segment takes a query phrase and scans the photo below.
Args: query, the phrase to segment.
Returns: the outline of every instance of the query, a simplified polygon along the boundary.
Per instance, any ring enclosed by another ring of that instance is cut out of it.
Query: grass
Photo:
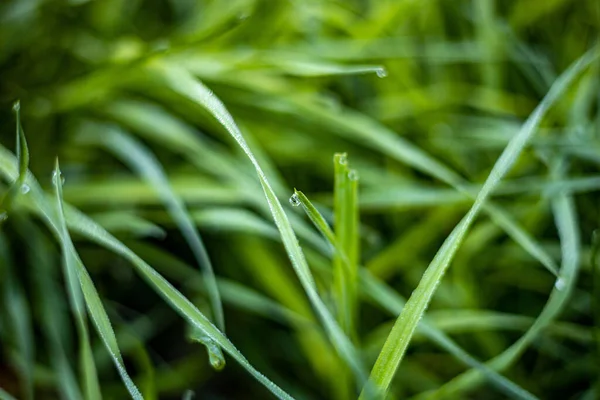
[[[10,1],[0,6],[0,224],[0,399],[194,398],[267,398],[441,398],[554,398],[591,399],[598,395],[598,250],[600,166],[600,8],[593,0],[440,2],[356,1],[273,2],[260,0],[210,1]]]

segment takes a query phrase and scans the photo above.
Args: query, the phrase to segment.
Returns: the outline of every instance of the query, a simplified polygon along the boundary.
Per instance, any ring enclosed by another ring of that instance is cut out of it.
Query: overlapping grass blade
[[[553,193],[552,202],[552,207],[561,244],[562,261],[559,275],[556,280],[548,301],[537,318],[525,334],[506,350],[486,363],[490,368],[500,371],[506,368],[514,362],[550,322],[557,317],[564,308],[572,294],[575,287],[575,282],[580,266],[580,240],[575,208],[572,198],[564,192]],[[471,370],[451,380],[434,393],[425,397],[430,398],[446,398],[450,396],[454,396],[479,382],[481,377],[477,371]]]
[[[64,205],[66,223],[69,228],[81,234],[88,239],[128,259],[144,279],[185,319],[191,324],[202,331],[211,338],[237,361],[256,379],[266,387],[276,396],[281,399],[292,399],[292,397],[255,369],[231,342],[187,299],[149,265],[136,254],[93,221],[72,207]],[[59,234],[60,230],[56,215],[50,203],[32,175],[28,174],[26,182],[30,188],[29,195],[21,202],[35,213],[43,217],[53,230]],[[17,174],[16,163],[14,158],[4,147],[0,146],[0,173],[12,180]]]
[[[111,354],[118,371],[133,399],[143,399],[141,394],[129,376],[127,372],[119,350],[115,335],[101,300],[88,273],[74,247],[68,231],[64,215],[62,195],[62,178],[57,159],[55,169],[53,173],[53,181],[58,211],[56,215],[57,231],[62,249],[67,284],[76,316],[79,331],[82,338],[82,347],[81,351],[85,374],[85,385],[86,399],[100,399],[101,397],[98,380],[90,346],[86,320],[85,305],[94,323],[99,335],[103,340],[107,350]]]
[[[108,126],[100,126],[94,133],[98,133],[89,140],[98,140],[151,184],[159,194],[191,249],[206,278],[207,290],[214,318],[219,329],[224,331],[225,323],[222,305],[212,265],[202,240],[183,203],[171,188],[167,177],[159,163],[151,152],[133,138],[114,127]]]
[[[284,246],[303,287],[330,337],[332,343],[354,372],[360,382],[364,381],[365,374],[357,353],[351,342],[337,324],[318,294],[314,280],[286,213],[269,183],[264,173],[231,116],[219,99],[207,88],[186,71],[180,68],[155,61],[151,66],[152,70],[160,76],[173,91],[203,107],[211,113],[236,141],[250,160],[255,168],[276,224],[280,232]]]
[[[484,205],[488,197],[513,164],[534,133],[548,109],[556,102],[580,72],[586,68],[598,55],[598,49],[593,49],[580,58],[557,79],[546,96],[524,124],[518,134],[513,137],[497,161],[477,197],[473,206],[448,237],[425,272],[418,286],[411,296],[388,338],[371,372],[371,379],[382,394],[388,391],[393,377],[402,359],[419,321],[422,317],[434,293],[436,288],[464,238],[470,226]]]
[[[467,365],[477,369],[496,386],[507,393],[522,398],[534,398],[525,390],[478,361],[459,346],[448,336],[423,319],[418,328],[431,340]],[[360,272],[361,289],[379,305],[394,315],[400,314],[405,304],[404,300],[394,291],[376,279],[366,269]],[[335,235],[323,217],[306,196],[301,192],[296,190],[294,194],[311,220],[335,250],[336,254],[342,259],[344,265],[348,268],[349,261],[344,249]]]

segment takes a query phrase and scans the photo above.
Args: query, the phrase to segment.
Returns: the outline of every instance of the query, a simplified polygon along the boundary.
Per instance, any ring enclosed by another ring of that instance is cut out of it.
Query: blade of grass
[[[350,231],[350,221],[348,217],[349,213],[347,209],[350,206],[348,201],[349,195],[348,163],[346,153],[339,153],[334,155],[334,211],[335,219],[334,230],[337,242],[341,244],[347,255]],[[350,287],[351,283],[350,268],[344,268],[342,258],[338,256],[334,258],[333,269],[333,290],[338,322],[347,335],[351,338],[353,331],[351,301],[351,291]],[[350,262],[348,259],[348,266]]]
[[[68,232],[64,214],[62,195],[62,178],[57,159],[53,176],[53,182],[58,210],[57,214],[58,233],[62,250],[68,284],[76,314],[79,328],[84,345],[82,352],[85,368],[85,384],[86,398],[99,400],[101,396],[91,349],[89,342],[89,336],[85,319],[86,314],[84,308],[86,306],[95,325],[99,335],[103,340],[107,350],[112,356],[118,371],[130,394],[135,399],[143,399],[141,394],[129,376],[125,368],[113,329],[99,296],[89,275],[75,249]]]
[[[564,192],[557,192],[552,194],[552,207],[561,244],[562,262],[560,271],[548,301],[537,318],[525,334],[506,350],[486,363],[491,368],[498,371],[505,369],[515,361],[533,341],[565,307],[575,288],[575,281],[579,270],[580,250],[580,243],[578,226],[575,208],[572,198]],[[426,398],[443,398],[452,397],[479,383],[480,379],[478,371],[470,370],[448,382]]]
[[[192,251],[197,262],[206,276],[207,291],[210,299],[211,307],[217,326],[224,332],[225,324],[222,305],[212,265],[204,244],[181,199],[175,194],[163,169],[153,154],[146,148],[132,137],[112,126],[93,126],[86,136],[85,141],[98,141],[139,174],[153,186],[162,199],[167,209],[175,221]]]
[[[365,377],[364,368],[361,364],[356,350],[349,339],[343,332],[333,318],[317,292],[314,280],[289,220],[283,208],[256,159],[246,143],[242,134],[233,119],[220,100],[206,87],[185,70],[163,63],[156,62],[150,66],[152,71],[160,76],[171,90],[196,103],[211,113],[235,140],[253,164],[261,184],[277,227],[280,232],[285,249],[305,291],[323,324],[335,348],[353,370],[359,383],[364,382]]]
[[[447,238],[427,269],[417,287],[411,296],[393,328],[371,372],[371,379],[381,394],[385,394],[389,389],[392,379],[402,359],[419,321],[422,317],[437,287],[471,225],[483,207],[487,199],[502,178],[512,166],[534,133],[548,109],[556,102],[571,83],[598,55],[597,49],[593,49],[580,58],[563,73],[555,82],[548,93],[524,124],[518,134],[513,137],[495,164],[469,212],[465,216]]]

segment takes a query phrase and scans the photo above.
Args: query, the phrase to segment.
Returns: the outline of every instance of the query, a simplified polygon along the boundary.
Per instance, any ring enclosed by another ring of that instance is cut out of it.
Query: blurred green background
[[[196,82],[203,81],[231,113],[290,218],[324,300],[335,315],[330,247],[300,209],[287,203],[295,188],[306,194],[331,224],[334,220],[334,153],[346,152],[359,177],[360,263],[383,286],[361,292],[354,340],[369,371],[397,315],[445,238],[468,210],[503,149],[567,67],[599,43],[600,3],[596,0],[359,0],[337,1],[313,0],[4,0],[0,2],[0,143],[13,154],[16,150],[14,102],[20,99],[21,119],[29,147],[29,169],[52,199],[52,172],[58,156],[64,178],[64,200],[104,227],[166,278],[213,321],[217,320],[208,297],[191,233],[196,226],[213,265],[224,306],[226,335],[255,367],[293,396],[302,399],[356,398],[358,392],[343,382],[345,373],[290,265],[257,177],[244,153],[215,117],[196,101]],[[497,371],[518,386],[543,399],[594,399],[600,389],[600,288],[592,234],[600,225],[600,63],[597,58],[559,98],[492,198],[497,212],[486,211],[475,221],[425,314],[429,323],[482,363],[504,352],[531,328],[554,291],[567,290],[539,331]],[[0,398],[79,399],[83,385],[80,338],[62,271],[61,245],[21,193],[7,212],[0,236]],[[127,370],[146,399],[180,399],[190,389],[201,399],[263,399],[272,395],[231,358],[220,372],[210,367],[205,347],[189,339],[186,324],[121,255],[89,241],[79,232],[71,232],[76,248],[95,285],[115,331]],[[390,398],[504,399],[512,396],[484,379],[453,386],[453,380],[471,367],[418,329],[392,383]],[[567,280],[552,274],[566,263],[565,238],[559,236],[560,219],[551,203],[558,192],[574,198],[577,259]],[[99,337],[89,321],[91,347],[103,398],[119,399],[129,396]],[[1,191],[7,193],[12,182],[4,172]]]

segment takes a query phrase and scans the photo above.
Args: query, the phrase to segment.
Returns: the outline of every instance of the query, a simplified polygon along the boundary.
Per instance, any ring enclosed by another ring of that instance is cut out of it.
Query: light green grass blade
[[[162,199],[167,209],[172,216],[192,251],[197,262],[206,276],[206,283],[212,311],[217,325],[223,332],[225,324],[222,305],[212,265],[202,240],[188,213],[181,199],[175,194],[163,169],[153,154],[140,143],[117,128],[110,126],[101,126],[94,129],[95,135],[86,140],[99,141],[125,163],[138,173],[153,186]]]
[[[449,337],[425,320],[421,320],[419,327],[423,334],[466,365],[479,369],[495,386],[507,393],[522,398],[534,398],[528,392],[478,361],[459,346]],[[393,290],[373,277],[368,271],[363,269],[360,273],[361,289],[380,306],[394,315],[400,314],[405,304],[404,300]],[[324,218],[305,195],[301,192],[296,190],[294,194],[297,200],[312,221],[334,249],[348,269],[348,259],[344,250]]]
[[[350,341],[337,324],[318,294],[314,280],[289,220],[283,208],[256,159],[246,143],[239,129],[233,119],[220,100],[207,88],[185,70],[156,62],[151,67],[154,72],[158,74],[173,91],[198,104],[210,112],[236,141],[250,160],[255,168],[277,227],[280,232],[284,246],[301,283],[324,326],[332,343],[339,353],[353,370],[359,382],[363,382],[365,377],[364,369],[361,364],[356,350]]]
[[[535,339],[560,313],[565,307],[575,288],[575,283],[579,268],[580,256],[580,243],[576,212],[572,198],[563,192],[553,193],[552,202],[552,208],[555,216],[555,220],[561,243],[562,262],[560,271],[547,303],[528,331],[517,341],[502,353],[487,363],[489,367],[499,371],[504,369],[511,365]],[[481,377],[477,371],[471,370],[451,380],[427,398],[446,398],[451,397],[479,383]]]
[[[348,174],[349,167],[346,153],[338,153],[333,156],[334,170],[334,231],[337,243],[342,246],[343,252],[348,258],[345,263],[338,253],[334,259],[333,266],[333,291],[336,304],[337,318],[340,325],[348,336],[352,338],[354,329],[353,306],[355,299],[356,274],[353,270],[356,264],[350,257],[351,247],[354,233],[351,225],[355,225],[350,209],[352,196]]]
[[[55,169],[53,173],[53,182],[58,210],[57,214],[58,233],[65,263],[68,283],[75,304],[79,328],[83,338],[82,356],[84,361],[86,398],[93,399],[100,399],[101,395],[91,350],[83,306],[83,299],[98,332],[114,361],[118,371],[133,399],[143,399],[141,394],[129,376],[127,372],[119,350],[116,338],[106,311],[90,277],[75,249],[68,232],[63,209],[62,190],[62,178],[57,159]]]
[[[548,109],[555,103],[578,75],[582,71],[599,55],[597,49],[593,49],[578,60],[557,79],[546,96],[524,124],[518,134],[513,137],[494,166],[470,210],[447,238],[427,269],[417,287],[411,296],[393,328],[371,372],[371,380],[382,394],[387,393],[393,378],[413,335],[419,321],[422,317],[437,287],[471,225],[481,210],[488,197],[516,160],[534,133]]]

